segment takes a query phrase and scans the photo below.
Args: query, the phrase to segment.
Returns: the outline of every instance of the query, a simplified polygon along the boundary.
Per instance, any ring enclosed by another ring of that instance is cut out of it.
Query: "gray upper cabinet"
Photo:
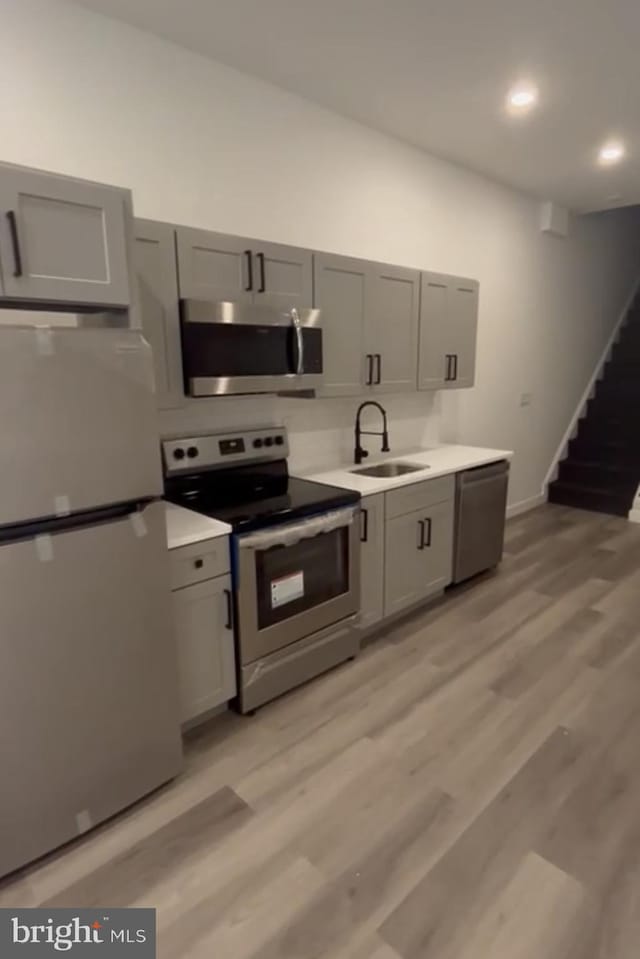
[[[470,387],[474,385],[475,375],[479,285],[477,281],[448,275],[423,272],[421,279],[420,341],[418,384],[419,389],[427,390]]]
[[[385,536],[384,525],[385,513],[384,492],[361,499],[361,526],[361,615],[359,625],[361,629],[369,629],[383,618],[384,579],[384,540]]]
[[[179,227],[176,231],[180,297],[217,301],[254,302],[286,311],[292,308],[311,308],[313,298],[313,257],[311,252],[293,247],[207,231]]]
[[[181,361],[181,354],[174,228],[169,224],[137,219],[135,223],[134,267],[137,278],[143,334],[152,348],[154,363],[157,403],[159,409],[180,406],[184,401]]]
[[[257,241],[250,241],[253,270],[254,301],[287,311],[293,308],[308,309],[313,305],[313,256],[310,251],[289,246]]]
[[[314,305],[322,311],[324,383],[321,394],[328,396],[347,396],[358,395],[364,391],[365,375],[365,345],[366,297],[368,265],[365,261],[326,254],[314,254]]]
[[[420,273],[415,270],[375,263],[371,274],[367,353],[374,355],[373,392],[398,392],[415,391],[416,387],[419,313]]]
[[[0,261],[4,296],[11,299],[127,308],[130,303],[126,191],[82,181],[10,166],[0,166]]]
[[[249,239],[201,230],[179,227],[176,232],[179,292],[181,297],[217,301],[222,300],[251,302],[253,298],[254,273]]]
[[[416,390],[420,275],[418,271],[356,259],[325,254],[314,254],[315,306],[320,308],[322,317],[324,363],[324,395],[333,396],[363,395],[372,392],[400,392]]]

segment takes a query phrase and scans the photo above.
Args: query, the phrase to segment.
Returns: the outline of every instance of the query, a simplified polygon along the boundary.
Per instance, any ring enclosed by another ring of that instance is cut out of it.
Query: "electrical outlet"
[[[520,407],[526,407],[532,405],[533,393],[522,393],[520,399]]]

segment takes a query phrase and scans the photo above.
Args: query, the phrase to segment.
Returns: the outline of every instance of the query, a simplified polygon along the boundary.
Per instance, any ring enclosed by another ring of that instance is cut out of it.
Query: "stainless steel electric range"
[[[287,460],[288,440],[285,428],[268,428],[164,440],[165,496],[170,501],[232,525],[232,549],[239,711],[246,713],[358,653],[359,639],[355,624],[360,598],[359,493],[289,476]]]

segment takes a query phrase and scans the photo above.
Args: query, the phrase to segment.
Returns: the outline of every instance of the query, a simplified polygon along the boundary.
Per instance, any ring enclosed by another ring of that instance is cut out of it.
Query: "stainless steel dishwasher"
[[[493,463],[458,473],[456,480],[454,562],[453,569],[453,582],[458,583],[499,564],[503,551],[509,469],[507,460]]]

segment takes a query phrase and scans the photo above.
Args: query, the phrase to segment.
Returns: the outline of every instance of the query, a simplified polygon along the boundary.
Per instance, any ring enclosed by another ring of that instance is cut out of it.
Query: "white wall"
[[[132,187],[137,215],[167,220],[478,278],[482,284],[477,389],[454,394],[389,398],[393,449],[441,438],[516,449],[510,500],[515,503],[537,496],[553,454],[639,269],[636,252],[640,221],[634,209],[574,220],[569,240],[539,234],[537,204],[529,198],[422,153],[275,88],[135,30],[58,0],[0,0],[0,159]],[[311,403],[269,400],[214,401],[197,408],[199,423],[210,427],[287,418],[294,435],[292,463],[301,470],[348,452],[355,400]],[[163,430],[197,427],[196,420],[179,413],[162,417]],[[532,406],[519,407],[522,392],[533,393]]]

